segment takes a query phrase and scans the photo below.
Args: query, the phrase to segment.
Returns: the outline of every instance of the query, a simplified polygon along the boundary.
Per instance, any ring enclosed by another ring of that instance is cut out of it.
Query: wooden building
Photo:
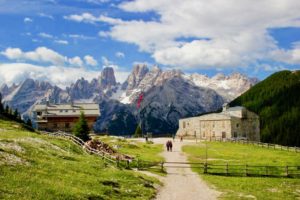
[[[196,138],[204,140],[227,139],[244,139],[254,141],[260,141],[260,129],[259,116],[243,107],[239,106],[230,108],[226,105],[223,106],[223,111],[219,113],[214,113],[203,115],[198,117],[194,117],[182,119],[179,120],[179,128],[177,132],[177,136],[183,137]]]
[[[33,111],[33,115],[34,121],[38,130],[53,131],[58,131],[58,130],[67,132],[71,132],[74,126],[78,120],[82,110],[88,123],[90,130],[93,130],[93,125],[96,120],[99,115],[100,117],[99,105],[91,103],[81,103],[59,104],[52,104],[46,103],[48,104],[38,104],[34,106]]]

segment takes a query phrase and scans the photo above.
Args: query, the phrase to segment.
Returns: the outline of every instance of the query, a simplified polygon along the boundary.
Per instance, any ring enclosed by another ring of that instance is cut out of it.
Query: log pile
[[[134,157],[123,154],[122,154],[118,152],[114,149],[112,148],[107,144],[101,141],[97,140],[90,140],[86,142],[85,145],[96,150],[107,153],[116,158],[120,160],[133,160],[134,158]]]

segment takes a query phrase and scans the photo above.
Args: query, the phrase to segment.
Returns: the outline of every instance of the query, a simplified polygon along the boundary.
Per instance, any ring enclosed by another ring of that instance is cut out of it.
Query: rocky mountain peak
[[[6,85],[5,83],[1,85],[0,89],[0,93],[4,96],[8,94],[9,93],[9,89],[7,85],[7,83]]]
[[[102,70],[101,74],[99,82],[100,82],[100,86],[105,89],[107,88],[111,88],[111,87],[116,85],[117,84],[116,81],[114,73],[114,69],[110,67],[106,67]]]
[[[142,80],[149,71],[148,67],[144,64],[139,64],[135,65],[131,73],[128,77],[126,81],[123,83],[122,88],[122,89],[126,90],[124,89],[130,90],[138,86]]]

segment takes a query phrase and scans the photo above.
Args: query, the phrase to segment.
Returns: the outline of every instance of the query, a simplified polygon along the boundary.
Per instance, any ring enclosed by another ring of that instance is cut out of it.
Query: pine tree
[[[32,123],[30,118],[28,118],[26,122],[26,125],[30,127],[32,127]]]
[[[16,121],[18,119],[18,115],[19,115],[18,109],[15,109],[13,113],[13,117]]]
[[[86,141],[90,139],[88,133],[89,135],[89,129],[87,121],[85,118],[84,112],[81,112],[78,122],[76,123],[73,129],[73,131],[74,135],[80,138],[84,141]]]
[[[2,101],[2,94],[0,92],[0,113],[3,113],[4,111],[4,107]]]
[[[9,110],[10,110],[8,105],[6,105],[4,113],[7,114],[9,114]]]
[[[134,136],[135,137],[141,137],[142,135],[142,130],[140,124],[138,124],[135,131]]]

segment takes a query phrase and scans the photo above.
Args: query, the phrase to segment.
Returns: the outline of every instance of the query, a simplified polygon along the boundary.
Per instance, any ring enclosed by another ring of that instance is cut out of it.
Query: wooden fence
[[[88,153],[96,155],[103,159],[105,162],[110,163],[117,163],[117,158],[104,151],[100,151],[96,149],[92,148],[84,143],[84,141],[77,137],[71,134],[67,133],[61,131],[53,132],[40,131],[41,134],[44,134],[55,137],[58,137],[62,138],[67,139],[80,146]]]
[[[293,152],[300,153],[300,147],[294,147],[279,145],[277,144],[265,143],[253,141],[245,140],[224,139],[220,138],[212,138],[208,141],[212,141],[225,142],[236,143],[248,145],[253,145],[261,147],[266,148],[272,149],[285,150]]]
[[[211,164],[207,163],[189,162],[162,162],[157,165],[163,172],[167,166],[167,168],[194,168],[199,169],[199,172],[206,174],[220,175],[229,176],[237,176],[244,177],[242,176],[265,177],[281,177],[300,178],[300,166],[279,166],[263,165],[265,166],[259,165],[233,165],[235,164],[229,165],[228,163],[224,164]]]

